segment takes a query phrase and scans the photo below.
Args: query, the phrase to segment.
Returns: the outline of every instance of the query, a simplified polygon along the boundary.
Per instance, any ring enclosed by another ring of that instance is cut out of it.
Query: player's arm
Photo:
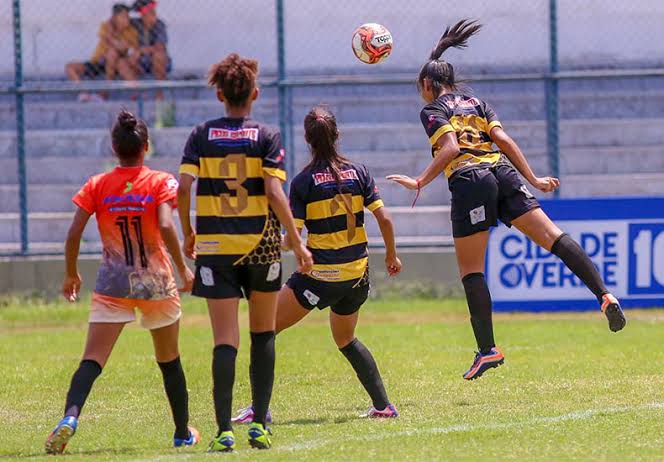
[[[77,262],[80,249],[80,243],[84,229],[91,215],[81,207],[77,207],[75,214],[66,237],[65,246],[65,278],[63,284],[62,293],[66,300],[73,302],[77,300],[81,285],[82,279],[78,271]]]
[[[385,260],[387,271],[390,276],[394,276],[400,273],[402,266],[400,260],[397,256],[394,228],[390,214],[385,207],[379,207],[372,212],[377,221],[385,245],[386,253]]]
[[[271,175],[265,175],[264,179],[267,199],[271,208],[274,212],[282,225],[285,227],[287,235],[298,262],[298,272],[307,273],[311,271],[313,264],[312,256],[304,244],[299,233],[289,205],[288,200],[283,190],[281,179]]]
[[[159,231],[168,251],[172,257],[173,261],[182,281],[182,286],[179,290],[182,292],[190,292],[193,285],[194,276],[190,269],[186,265],[173,219],[173,215],[171,203],[161,203],[158,208],[158,217]]]
[[[546,177],[537,177],[532,170],[525,156],[517,144],[505,131],[502,127],[496,126],[491,130],[490,135],[492,140],[507,157],[514,166],[529,183],[534,187],[543,192],[551,192],[558,188],[560,184],[558,178]]]
[[[184,254],[191,259],[196,259],[194,244],[195,244],[195,233],[191,225],[190,215],[191,201],[191,193],[192,185],[195,179],[194,177],[188,174],[180,174],[177,195],[177,208],[184,239],[183,248]]]
[[[386,178],[398,183],[409,189],[417,190],[422,188],[431,182],[442,173],[450,162],[457,157],[460,151],[455,131],[451,131],[439,137],[434,146],[435,157],[426,169],[415,179],[405,175],[390,175]]]

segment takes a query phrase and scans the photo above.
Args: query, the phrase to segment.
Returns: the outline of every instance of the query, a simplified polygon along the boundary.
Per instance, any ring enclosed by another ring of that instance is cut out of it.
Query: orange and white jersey
[[[172,265],[158,227],[158,205],[165,203],[175,206],[178,184],[174,177],[168,173],[152,170],[145,166],[132,167],[117,167],[113,171],[91,177],[74,197],[73,202],[88,213],[96,215],[99,231],[103,245],[103,259],[97,277],[95,293],[111,297],[148,300],[162,300],[178,296]]]

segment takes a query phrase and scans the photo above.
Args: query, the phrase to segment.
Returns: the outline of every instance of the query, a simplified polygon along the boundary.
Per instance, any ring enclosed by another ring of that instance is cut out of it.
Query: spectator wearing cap
[[[168,40],[166,24],[158,18],[156,9],[157,5],[157,1],[153,0],[137,0],[132,8],[140,13],[140,18],[133,18],[130,23],[138,33],[139,47],[136,53],[131,57],[131,61],[134,68],[139,74],[152,74],[156,80],[166,80],[169,71],[170,73],[171,61],[167,51],[167,44]]]
[[[98,43],[94,52],[89,61],[81,62],[71,62],[66,64],[65,71],[68,78],[76,83],[84,77],[93,78],[103,74],[107,80],[114,80],[117,74],[124,80],[134,80],[136,76],[129,59],[130,52],[139,48],[138,34],[135,28],[131,26],[129,14],[129,7],[120,3],[113,5],[111,18],[100,25],[98,32]]]

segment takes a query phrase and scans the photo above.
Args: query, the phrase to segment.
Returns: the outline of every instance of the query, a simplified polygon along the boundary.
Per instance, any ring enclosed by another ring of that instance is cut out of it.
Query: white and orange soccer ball
[[[353,33],[352,42],[353,51],[356,57],[361,61],[368,64],[376,64],[381,62],[388,58],[393,48],[393,39],[391,34],[387,28],[382,25],[374,23],[366,23],[357,28]]]

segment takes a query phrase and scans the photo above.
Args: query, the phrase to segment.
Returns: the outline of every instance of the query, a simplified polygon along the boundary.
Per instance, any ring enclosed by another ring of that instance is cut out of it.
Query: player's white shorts
[[[147,300],[118,298],[106,296],[95,293],[93,294],[89,321],[91,323],[128,323],[136,320],[135,308],[141,312],[141,326],[147,329],[152,330],[168,326],[179,320],[181,316],[181,308],[179,296],[162,300]]]

